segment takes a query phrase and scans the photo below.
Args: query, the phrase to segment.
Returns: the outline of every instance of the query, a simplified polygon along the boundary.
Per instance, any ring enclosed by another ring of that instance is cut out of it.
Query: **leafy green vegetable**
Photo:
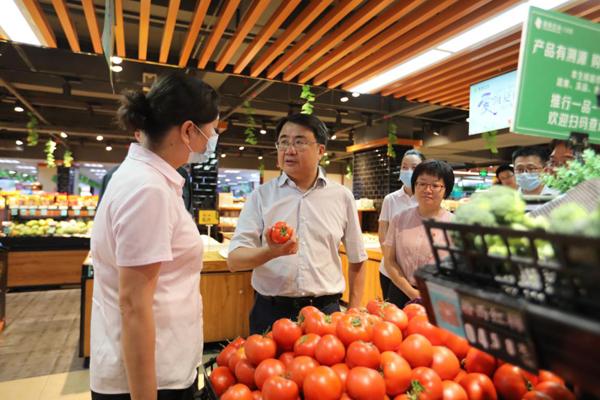
[[[567,163],[567,165],[557,168],[554,175],[547,174],[543,176],[543,179],[546,184],[551,187],[559,190],[563,193],[567,191],[582,182],[589,179],[600,177],[600,155],[597,155],[592,149],[585,149],[582,155],[582,162],[579,160],[574,160]]]

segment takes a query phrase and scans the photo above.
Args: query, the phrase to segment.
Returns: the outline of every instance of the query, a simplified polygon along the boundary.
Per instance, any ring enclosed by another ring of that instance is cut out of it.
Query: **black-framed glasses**
[[[309,145],[315,144],[319,142],[315,141],[309,141],[305,139],[301,138],[297,138],[292,141],[287,139],[281,139],[275,142],[275,147],[280,151],[284,151],[293,146],[297,151],[302,151],[307,149]]]

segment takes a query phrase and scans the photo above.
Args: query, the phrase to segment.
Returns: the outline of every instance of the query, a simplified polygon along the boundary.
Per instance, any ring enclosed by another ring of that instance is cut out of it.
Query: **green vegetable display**
[[[544,182],[550,187],[557,189],[564,193],[580,183],[586,180],[600,177],[600,155],[597,155],[592,149],[585,149],[582,155],[582,160],[574,160],[567,163],[567,165],[557,168],[554,175],[546,174],[543,178]]]

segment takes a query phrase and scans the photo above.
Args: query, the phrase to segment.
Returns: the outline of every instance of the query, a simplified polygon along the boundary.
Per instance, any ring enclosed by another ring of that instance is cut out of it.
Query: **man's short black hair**
[[[514,175],[514,169],[511,165],[507,164],[503,164],[498,167],[495,172],[497,180],[498,179],[500,179],[499,176],[502,172],[507,171],[511,171]]]
[[[419,176],[424,174],[433,176],[444,181],[445,191],[444,199],[449,197],[453,189],[455,180],[453,170],[451,166],[447,162],[435,160],[427,160],[418,165],[413,172],[411,183],[411,187],[414,194],[416,182]]]
[[[313,132],[317,142],[326,146],[329,137],[328,130],[326,126],[320,119],[315,116],[307,114],[292,114],[281,119],[278,123],[276,129],[276,134],[278,138],[285,123],[290,122],[304,127],[311,130]]]
[[[524,147],[520,148],[513,152],[512,157],[514,165],[516,158],[520,157],[524,157],[535,156],[539,157],[542,165],[545,165],[549,159],[549,152],[545,148],[538,146],[534,146],[530,147]]]

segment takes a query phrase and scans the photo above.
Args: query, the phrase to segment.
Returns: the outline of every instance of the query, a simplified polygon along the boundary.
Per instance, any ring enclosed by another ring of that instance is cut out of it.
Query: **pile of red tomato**
[[[245,339],[239,338],[228,344],[217,357],[217,366],[210,375],[211,384],[221,400],[294,400],[302,398],[308,400],[333,400],[340,399],[373,400],[391,399],[396,400],[520,400],[524,399],[553,400],[574,400],[575,396],[566,388],[563,380],[551,372],[543,371],[535,375],[469,346],[466,340],[429,323],[423,306],[412,304],[401,309],[392,304],[374,300],[368,303],[367,310],[352,309],[326,316],[313,306],[302,308],[297,322],[286,319],[277,320],[267,335],[253,335]]]

